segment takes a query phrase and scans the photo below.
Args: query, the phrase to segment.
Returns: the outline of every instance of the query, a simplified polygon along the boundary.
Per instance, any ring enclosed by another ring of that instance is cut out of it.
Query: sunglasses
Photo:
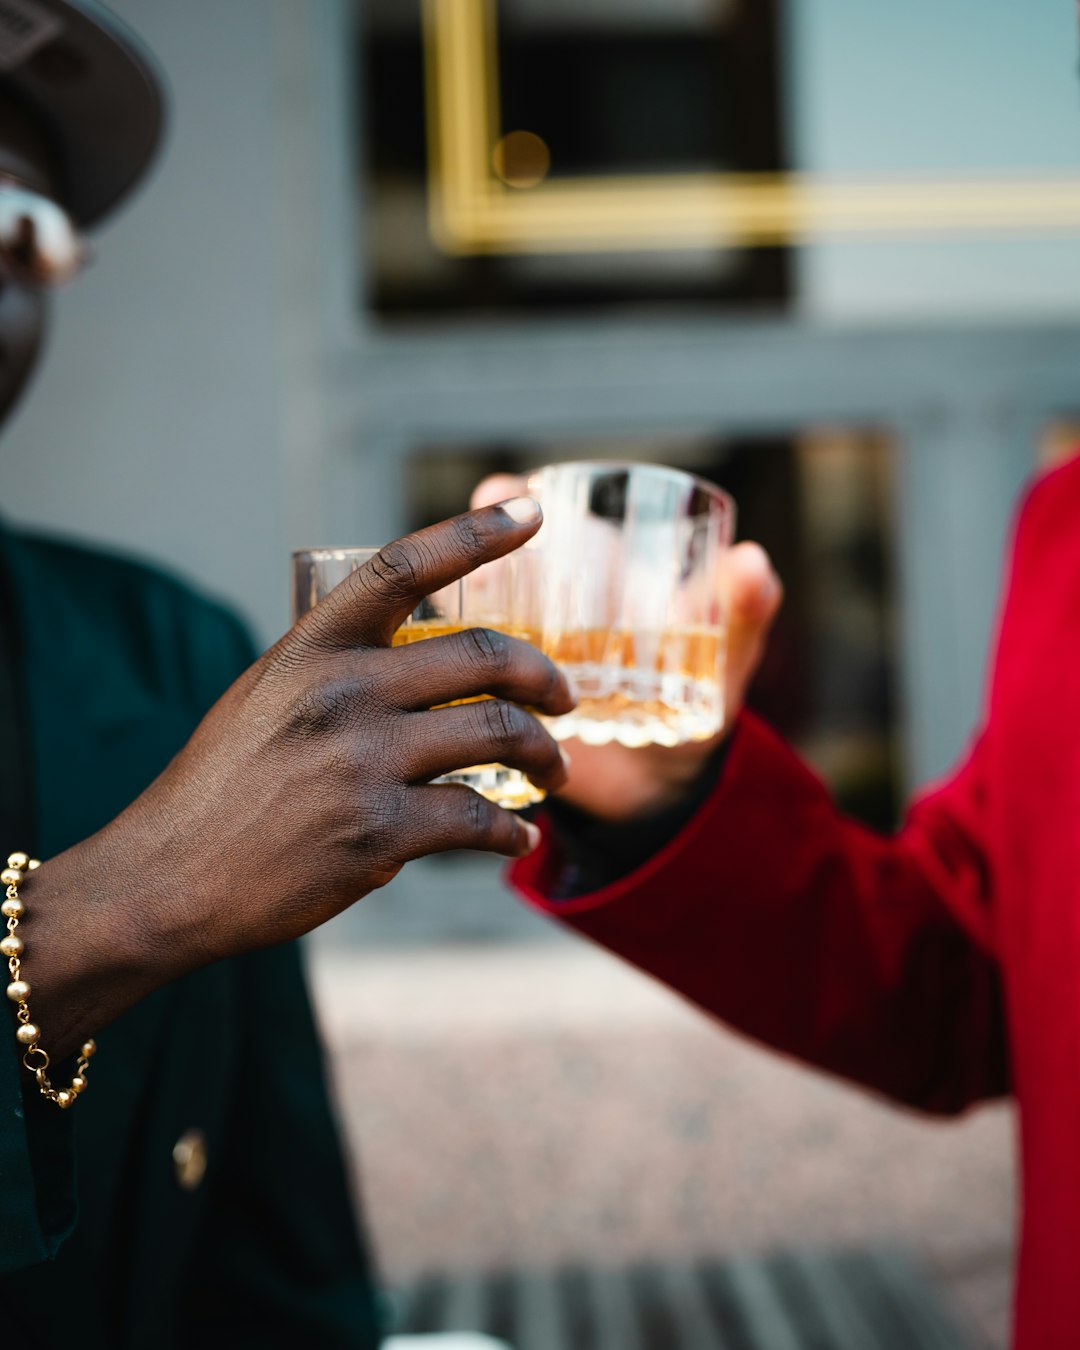
[[[89,254],[73,221],[57,203],[11,175],[0,173],[0,281],[7,279],[37,290],[52,290],[74,279],[86,264]]]

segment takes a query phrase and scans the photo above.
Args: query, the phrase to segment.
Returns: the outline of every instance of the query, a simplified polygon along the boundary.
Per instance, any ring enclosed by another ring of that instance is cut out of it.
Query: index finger
[[[305,627],[324,644],[340,648],[389,645],[394,633],[425,598],[486,563],[510,553],[535,534],[543,519],[538,501],[528,496],[511,498],[494,506],[473,510],[392,542],[335,588],[304,620]]]

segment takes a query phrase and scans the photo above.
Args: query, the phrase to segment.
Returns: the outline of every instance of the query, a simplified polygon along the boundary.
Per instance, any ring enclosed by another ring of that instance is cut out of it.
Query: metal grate
[[[785,1253],[767,1258],[711,1263],[643,1266],[620,1272],[573,1267],[550,1273],[495,1273],[476,1277],[430,1276],[400,1290],[395,1300],[399,1333],[476,1330],[506,1340],[516,1350],[981,1350],[981,1345],[953,1316],[936,1286],[906,1257],[893,1251],[851,1254]]]

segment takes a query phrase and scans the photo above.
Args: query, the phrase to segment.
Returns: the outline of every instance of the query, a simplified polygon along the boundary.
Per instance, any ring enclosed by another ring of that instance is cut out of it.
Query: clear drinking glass
[[[519,553],[487,565],[425,599],[395,633],[392,645],[399,646],[476,627],[486,627],[536,642],[537,634],[530,622],[535,593],[532,578],[533,559]],[[293,621],[322,601],[332,589],[379,552],[373,548],[348,547],[301,550],[293,553]],[[482,764],[453,772],[432,781],[465,784],[500,806],[516,809],[541,801],[545,795],[520,771],[497,764]]]
[[[722,560],[734,537],[735,504],[727,494],[706,481],[667,467],[622,463],[579,462],[546,466],[530,476],[528,489],[544,507],[544,524],[524,551],[534,557],[527,605],[543,649],[575,682],[581,701],[573,713],[548,722],[556,739],[576,737],[589,744],[672,745],[710,738],[723,728],[726,615],[720,585]]]

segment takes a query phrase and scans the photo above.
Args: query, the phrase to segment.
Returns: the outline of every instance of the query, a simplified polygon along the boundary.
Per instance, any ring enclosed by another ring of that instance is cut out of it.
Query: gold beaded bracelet
[[[95,1042],[90,1038],[81,1047],[77,1064],[77,1071],[67,1089],[55,1089],[47,1075],[51,1058],[40,1045],[41,1031],[31,1020],[28,1002],[32,986],[21,976],[21,959],[25,946],[16,931],[26,912],[25,903],[18,893],[27,873],[40,867],[40,862],[24,853],[16,852],[8,856],[6,868],[0,872],[0,885],[6,886],[6,897],[0,904],[0,912],[7,920],[7,936],[0,940],[0,953],[7,958],[10,980],[6,990],[7,998],[17,1004],[16,1016],[18,1023],[16,1039],[24,1049],[22,1064],[35,1078],[42,1095],[61,1109],[68,1109],[86,1087],[89,1061],[96,1051]]]

